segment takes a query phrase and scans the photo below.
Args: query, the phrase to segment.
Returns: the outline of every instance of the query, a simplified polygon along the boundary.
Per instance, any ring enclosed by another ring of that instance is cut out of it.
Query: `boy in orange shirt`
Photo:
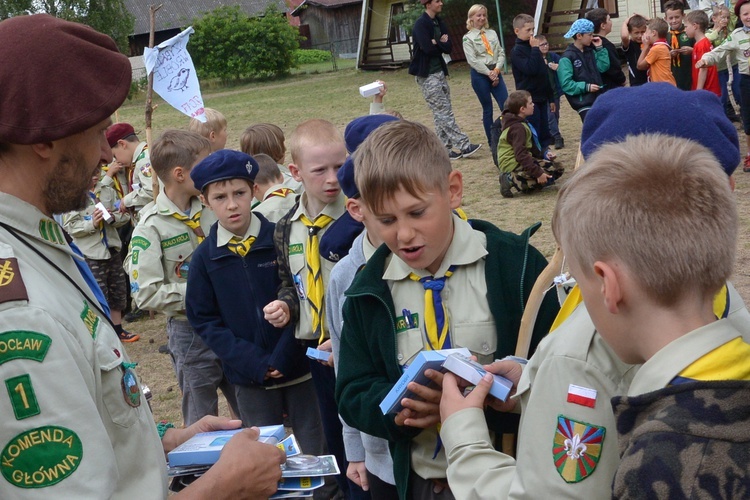
[[[666,36],[669,30],[669,25],[662,19],[657,18],[649,21],[646,31],[642,39],[642,51],[637,63],[637,68],[641,70],[648,70],[648,74],[649,82],[666,82],[676,86],[676,82],[671,70],[671,59],[669,46],[666,42]]]

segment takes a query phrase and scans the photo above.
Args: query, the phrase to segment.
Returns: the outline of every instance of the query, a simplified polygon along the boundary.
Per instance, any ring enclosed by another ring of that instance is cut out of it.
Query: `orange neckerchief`
[[[488,55],[492,56],[494,55],[489,42],[485,34],[485,30],[480,30],[480,34],[484,45]]]
[[[672,35],[671,42],[671,46],[670,46],[672,50],[676,50],[680,48],[679,41],[679,36],[682,32],[681,28],[676,30],[671,30],[668,32]],[[673,66],[681,67],[681,63],[680,54],[676,54],[671,57],[672,61],[671,62]]]
[[[272,192],[268,195],[268,198],[273,197],[281,197],[285,198],[288,194],[295,192],[290,188],[284,187],[276,190]]]

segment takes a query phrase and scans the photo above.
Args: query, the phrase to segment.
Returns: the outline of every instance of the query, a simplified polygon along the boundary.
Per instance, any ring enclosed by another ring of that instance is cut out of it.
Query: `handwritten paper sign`
[[[204,106],[199,83],[191,57],[187,50],[187,46],[190,35],[195,31],[190,27],[174,37],[160,44],[154,48],[145,48],[144,55],[145,64],[148,74],[153,73],[153,90],[172,106],[183,113],[202,122],[206,122]]]

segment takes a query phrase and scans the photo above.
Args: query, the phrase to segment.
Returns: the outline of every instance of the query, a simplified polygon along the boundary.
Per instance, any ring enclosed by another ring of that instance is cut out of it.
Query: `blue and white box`
[[[405,398],[416,399],[422,399],[407,389],[408,384],[413,381],[421,385],[427,385],[432,381],[423,374],[427,369],[442,370],[442,365],[448,355],[455,353],[463,354],[468,357],[472,353],[466,348],[460,348],[456,349],[448,349],[428,351],[423,351],[418,354],[380,404],[380,408],[383,414],[396,413],[400,412],[403,408],[400,401]]]
[[[474,385],[478,384],[487,372],[482,365],[461,354],[455,353],[447,357],[443,365],[444,370],[451,372]],[[493,374],[493,381],[489,394],[503,402],[507,400],[513,385],[511,381],[506,378],[499,375]]]
[[[168,453],[169,467],[197,465],[210,465],[216,463],[225,444],[237,433],[244,429],[235,429],[198,433],[187,441]],[[284,439],[286,433],[283,425],[260,426],[260,441],[275,445]]]
[[[325,351],[317,349],[311,347],[307,347],[306,356],[311,359],[326,362],[328,362],[331,352],[329,351]]]

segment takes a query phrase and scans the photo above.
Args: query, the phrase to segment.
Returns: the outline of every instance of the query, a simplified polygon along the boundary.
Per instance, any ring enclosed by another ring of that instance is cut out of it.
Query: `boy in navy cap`
[[[295,341],[293,324],[278,329],[263,319],[263,305],[273,301],[280,285],[277,257],[273,242],[274,225],[262,215],[252,212],[253,183],[260,167],[254,158],[244,153],[225,149],[209,155],[191,170],[190,175],[203,203],[215,213],[218,223],[212,226],[205,242],[197,248],[192,258],[185,301],[188,319],[195,330],[220,359],[226,375],[235,388],[240,416],[245,426],[283,424],[283,411],[287,411],[302,450],[310,454],[322,454],[322,433],[320,413],[315,399],[308,396],[314,392],[304,348]]]

